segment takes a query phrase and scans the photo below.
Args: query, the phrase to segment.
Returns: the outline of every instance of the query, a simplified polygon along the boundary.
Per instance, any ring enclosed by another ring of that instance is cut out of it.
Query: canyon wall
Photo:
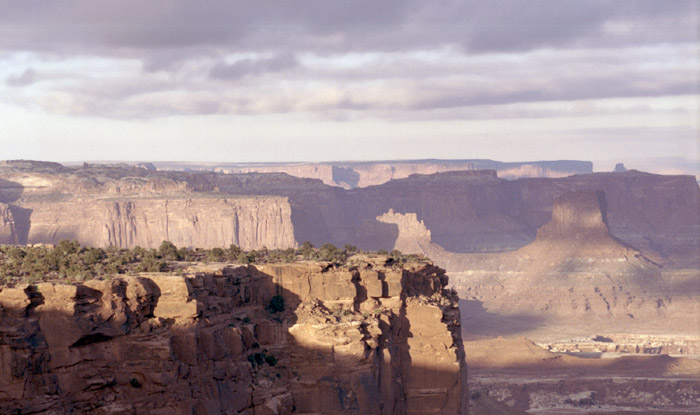
[[[174,199],[164,198],[127,198],[111,200],[68,201],[52,203],[25,203],[24,207],[31,210],[31,224],[27,239],[28,243],[56,243],[62,239],[75,239],[90,246],[116,246],[121,248],[144,247],[158,247],[163,240],[168,240],[179,246],[210,248],[215,247],[227,247],[231,244],[235,244],[246,250],[259,249],[265,246],[269,248],[286,248],[296,246],[291,218],[291,208],[287,199],[283,197],[195,198]]]
[[[397,224],[376,220],[391,209],[397,214],[413,214],[431,231],[431,241],[448,251],[460,253],[480,253],[514,251],[534,241],[538,229],[551,219],[554,199],[569,192],[604,192],[606,197],[605,211],[610,231],[614,236],[649,255],[687,266],[697,266],[700,247],[700,189],[692,176],[664,176],[637,172],[583,174],[560,178],[531,178],[504,181],[495,170],[471,170],[415,175],[378,185],[348,190],[325,185],[321,181],[275,173],[220,174],[208,172],[155,171],[117,166],[71,168],[30,165],[21,170],[0,171],[0,202],[5,205],[0,240],[20,243],[53,242],[61,238],[77,238],[83,243],[125,246],[153,246],[168,238],[178,245],[223,246],[236,243],[248,249],[289,247],[307,240],[318,246],[329,242],[338,246],[351,244],[367,250],[393,249],[399,236]]]
[[[305,194],[290,195],[297,241],[309,240],[315,244],[329,242],[341,246],[348,242],[364,249],[392,249],[399,235],[396,225],[382,222],[375,219],[392,209],[397,214],[414,214],[431,232],[432,241],[449,251],[467,253],[513,251],[535,240],[537,229],[550,221],[554,199],[569,192],[603,192],[606,196],[605,210],[611,234],[645,252],[655,252],[665,258],[692,266],[699,261],[697,253],[700,249],[700,189],[692,176],[664,176],[635,172],[580,175],[556,179],[522,179],[509,181],[501,179],[492,171],[464,171],[412,176],[380,185],[347,191],[315,190],[313,195]],[[296,218],[311,218],[307,222]]]
[[[399,268],[384,265],[389,259],[381,257],[358,262],[349,268],[329,269],[326,264],[312,263],[239,267],[195,267],[185,271],[185,276],[147,274],[104,281],[89,281],[79,286],[46,284],[0,289],[0,413],[189,414],[276,415],[287,414],[431,414],[450,415],[467,413],[466,374],[456,295],[445,288],[447,281],[444,271],[422,261]]]

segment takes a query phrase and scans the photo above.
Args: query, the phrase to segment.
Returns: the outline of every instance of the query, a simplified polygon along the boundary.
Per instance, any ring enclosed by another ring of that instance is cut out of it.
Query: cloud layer
[[[290,115],[345,123],[362,119],[392,122],[546,117],[550,119],[600,116],[597,100],[628,99],[632,103],[605,110],[626,119],[632,107],[647,115],[652,110],[642,100],[700,95],[698,52],[698,1],[660,2],[656,0],[603,1],[555,0],[430,1],[404,0],[368,1],[315,0],[272,2],[267,1],[71,0],[61,1],[0,1],[0,104],[47,114],[117,120],[148,120],[166,117]],[[679,104],[675,110],[679,131],[698,130],[698,121],[689,114],[695,109]],[[574,109],[565,103],[590,102]]]

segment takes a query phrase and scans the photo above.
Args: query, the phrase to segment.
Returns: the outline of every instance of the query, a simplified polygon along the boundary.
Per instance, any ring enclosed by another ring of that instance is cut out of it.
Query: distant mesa
[[[617,163],[615,167],[614,172],[619,173],[623,172],[627,172],[628,170],[624,165],[623,163]]]
[[[191,163],[163,162],[154,163],[155,167],[165,170],[200,171],[212,171],[224,173],[285,173],[295,177],[319,179],[325,184],[350,189],[378,185],[397,179],[403,179],[415,174],[427,175],[437,173],[456,171],[492,170],[497,171],[499,177],[510,180],[529,177],[565,177],[576,174],[593,173],[593,164],[589,161],[564,160],[554,161],[507,162],[484,159],[450,160],[427,159],[425,160],[399,160],[355,162],[289,163]]]

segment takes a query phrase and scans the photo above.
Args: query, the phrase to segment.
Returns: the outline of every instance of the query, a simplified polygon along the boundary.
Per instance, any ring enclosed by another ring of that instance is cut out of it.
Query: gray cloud
[[[238,79],[247,76],[253,76],[273,72],[278,72],[298,66],[298,62],[294,56],[289,54],[282,54],[271,58],[253,59],[244,59],[231,64],[221,62],[215,65],[209,72],[210,77],[215,79],[226,80]]]
[[[343,112],[406,119],[416,114],[486,105],[607,98],[699,94],[697,62],[691,55],[698,42],[696,1],[661,2],[653,0],[606,1],[596,0],[463,1],[449,0],[430,2],[414,0],[356,1],[324,0],[275,2],[218,0],[209,2],[160,0],[141,1],[69,0],[58,3],[33,0],[18,2],[0,0],[0,52],[35,52],[38,61],[53,62],[68,58],[102,57],[116,61],[141,62],[141,70],[89,72],[76,66],[74,74],[52,74],[49,69],[31,64],[42,75],[41,89],[30,96],[22,96],[21,88],[13,88],[13,101],[39,105],[52,112],[122,118],[146,118],[177,114],[246,114],[303,112],[343,119]],[[24,86],[38,80],[33,68],[6,76],[6,86]],[[254,57],[227,61],[237,54]]]
[[[17,87],[26,86],[36,82],[37,78],[36,73],[33,69],[29,68],[20,74],[13,75],[6,77],[6,85],[13,87]]]
[[[68,0],[59,3],[34,0],[20,2],[5,1],[0,4],[0,48],[8,50],[38,50],[68,53],[80,52],[101,55],[127,55],[145,58],[153,50],[184,50],[191,54],[193,48],[221,48],[233,50],[293,51],[402,50],[414,48],[431,48],[446,44],[460,44],[471,52],[520,51],[543,47],[591,46],[634,43],[696,41],[697,1],[661,2],[654,0],[606,1],[595,0],[461,1],[451,0],[428,2],[413,0],[353,1],[321,0],[273,2],[253,1],[212,1],[208,2],[152,0],[148,1]],[[609,31],[615,25],[626,30]],[[643,36],[637,31],[634,27],[643,27]]]

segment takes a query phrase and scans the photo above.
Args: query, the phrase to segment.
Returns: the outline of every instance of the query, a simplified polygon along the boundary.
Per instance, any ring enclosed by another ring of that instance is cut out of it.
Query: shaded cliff
[[[456,294],[445,289],[447,281],[443,271],[427,263],[411,263],[402,268],[386,266],[387,257],[356,261],[353,266],[334,270],[320,263],[234,267],[198,267],[187,269],[185,277],[151,274],[89,282],[76,286],[48,283],[0,290],[0,413],[191,414],[281,414],[302,413],[351,414],[465,414],[468,396]]]
[[[502,253],[470,254],[450,252],[431,240],[431,233],[422,222],[418,222],[415,214],[397,214],[392,211],[378,217],[380,221],[397,224],[399,233],[395,248],[407,253],[423,254],[432,258],[441,266],[452,272],[460,272],[477,270],[509,275],[508,280],[512,282],[514,273],[523,273],[532,282],[533,276],[551,276],[582,272],[604,274],[610,279],[610,274],[638,276],[660,271],[659,265],[636,249],[610,234],[605,208],[607,204],[604,192],[570,192],[555,198],[550,221],[538,229],[535,241],[515,251]]]
[[[554,199],[570,192],[603,192],[607,196],[605,209],[610,230],[617,238],[645,252],[655,252],[667,259],[685,266],[698,266],[700,247],[700,189],[692,176],[663,176],[638,172],[589,174],[556,179],[522,179],[510,181],[499,179],[493,171],[466,171],[413,176],[376,186],[344,192],[319,190],[310,196],[300,194],[290,196],[294,215],[313,217],[313,227],[301,221],[295,223],[296,240],[309,240],[315,243],[331,242],[337,244],[351,243],[366,249],[392,249],[399,235],[396,227],[375,219],[390,210],[402,214],[413,213],[431,232],[432,241],[450,251],[467,253],[513,251],[535,240],[537,230],[550,220]]]

